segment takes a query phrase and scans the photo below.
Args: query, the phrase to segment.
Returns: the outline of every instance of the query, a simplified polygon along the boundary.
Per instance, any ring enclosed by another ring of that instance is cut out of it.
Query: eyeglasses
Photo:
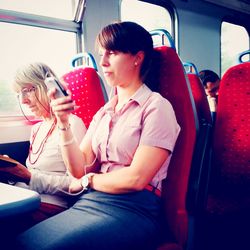
[[[31,93],[35,91],[37,89],[35,88],[37,87],[33,86],[29,88],[25,88],[20,91],[17,95],[18,98],[23,98],[21,99],[25,98],[30,97]]]

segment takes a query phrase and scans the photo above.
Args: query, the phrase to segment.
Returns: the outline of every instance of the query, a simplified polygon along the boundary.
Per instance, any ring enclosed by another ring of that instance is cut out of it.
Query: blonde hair
[[[36,87],[39,100],[49,105],[49,99],[47,95],[47,91],[48,91],[47,87],[44,82],[47,77],[49,77],[53,76],[57,80],[59,81],[59,79],[51,68],[45,64],[40,62],[33,62],[35,63],[30,63],[18,69],[14,78],[14,82],[13,84],[14,90],[18,89],[18,87],[24,88],[27,84],[31,84],[32,86]]]

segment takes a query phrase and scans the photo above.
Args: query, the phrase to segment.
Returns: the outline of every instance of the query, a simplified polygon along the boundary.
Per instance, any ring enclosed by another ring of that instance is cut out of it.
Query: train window
[[[136,22],[141,25],[146,29],[150,31],[150,30],[157,29],[166,29],[171,34],[173,33],[172,28],[172,23],[171,16],[168,10],[158,5],[152,4],[146,2],[135,0],[122,0],[121,5],[121,20],[124,21],[132,21]]]
[[[74,19],[75,6],[77,5],[78,0],[52,0],[54,1],[48,0],[36,0],[35,4],[33,0],[12,0],[10,1],[0,0],[0,8],[3,9],[33,14],[58,18],[70,20]],[[58,11],[54,11],[57,10],[58,8]]]
[[[0,115],[16,115],[20,114],[20,111],[16,97],[11,88],[13,77],[17,68],[27,63],[40,61],[49,65],[59,76],[68,71],[69,69],[69,60],[76,52],[75,34],[73,33],[41,28],[15,24],[1,23],[0,30],[1,38],[0,55],[1,53],[0,62],[1,66],[0,73]]]
[[[81,51],[82,43],[81,35],[82,37],[81,25],[78,21],[79,10],[73,11],[80,5],[85,6],[82,0],[63,0],[50,1],[46,0],[36,1],[35,5],[29,0],[22,1],[18,0],[6,1],[0,0],[0,30],[1,38],[0,55],[1,53],[0,62],[1,66],[0,71],[0,117],[9,117],[13,120],[13,117],[22,115],[22,113],[15,95],[12,89],[13,77],[17,69],[21,66],[31,62],[35,62],[39,61],[47,64],[57,73],[59,77],[70,69],[70,60],[77,52]],[[59,5],[61,11],[55,11]]]
[[[221,75],[223,75],[226,70],[237,63],[238,55],[240,53],[244,51],[249,49],[249,36],[247,31],[243,26],[237,25],[227,22],[223,21],[221,28]]]

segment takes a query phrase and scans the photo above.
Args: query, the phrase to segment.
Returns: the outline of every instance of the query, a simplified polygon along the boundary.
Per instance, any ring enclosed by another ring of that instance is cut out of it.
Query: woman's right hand
[[[78,179],[74,178],[69,186],[69,192],[72,193],[77,193],[83,190],[83,188],[81,184],[81,179]]]

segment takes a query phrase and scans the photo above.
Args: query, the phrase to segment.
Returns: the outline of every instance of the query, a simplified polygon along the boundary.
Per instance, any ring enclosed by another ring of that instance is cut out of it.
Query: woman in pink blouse
[[[84,138],[79,147],[73,139],[69,118],[70,111],[73,107],[70,96],[53,100],[54,90],[50,91],[51,105],[57,119],[57,125],[62,132],[60,140],[68,146],[63,148],[63,157],[71,174],[76,178],[71,184],[69,189],[70,193],[81,193],[78,200],[72,208],[31,228],[18,238],[18,249],[21,245],[25,249],[113,249],[154,249],[157,243],[160,227],[159,219],[161,203],[161,182],[167,175],[167,171],[170,160],[180,128],[176,120],[174,111],[170,103],[158,93],[152,91],[148,86],[147,78],[154,54],[152,38],[148,32],[138,24],[131,22],[112,23],[103,28],[96,39],[101,58],[100,63],[107,83],[117,91],[113,98],[96,113]]]

